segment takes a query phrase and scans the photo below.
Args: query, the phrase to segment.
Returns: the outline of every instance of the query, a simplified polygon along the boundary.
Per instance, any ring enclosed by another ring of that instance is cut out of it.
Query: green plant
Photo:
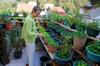
[[[55,12],[51,12],[49,16],[49,19],[51,19],[57,22],[60,22],[65,20],[66,18],[66,16],[63,16]]]
[[[88,66],[88,65],[84,60],[81,60],[77,61],[78,62],[74,65],[77,66]]]
[[[70,56],[69,52],[72,47],[71,42],[72,44],[72,39],[71,41],[72,37],[70,36],[69,36],[64,39],[63,40],[62,45],[62,49],[58,51],[58,57],[60,57],[62,59],[66,59],[70,57]]]
[[[73,34],[75,38],[76,37],[82,38],[87,36],[87,34],[83,32],[77,31],[79,32],[76,32]]]
[[[84,32],[86,29],[86,23],[84,22],[81,22],[77,23],[77,29],[76,27],[77,31],[79,31]]]
[[[94,30],[99,30],[99,29],[98,25],[99,26],[98,22],[91,22],[93,23],[89,23],[87,26],[87,28],[96,29]]]
[[[94,7],[100,7],[100,1],[98,1],[98,2],[94,4]]]
[[[56,43],[50,36],[46,31],[47,30],[43,29],[45,28],[39,25],[40,29],[39,27],[39,32],[43,34],[43,36],[48,43],[50,45],[54,47],[57,47],[57,44]]]
[[[92,52],[98,55],[100,55],[100,41],[98,45],[98,43],[99,42],[95,43],[94,44],[89,46],[88,49]]]
[[[70,26],[72,26],[72,25],[77,23],[77,21],[76,17],[68,15],[66,18],[68,21]]]

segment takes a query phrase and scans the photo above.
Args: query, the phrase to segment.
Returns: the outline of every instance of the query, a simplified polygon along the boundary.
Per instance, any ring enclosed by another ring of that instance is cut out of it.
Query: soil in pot
[[[87,30],[87,34],[90,36],[95,37],[99,34],[99,31],[94,29],[88,28]]]
[[[82,50],[84,48],[87,38],[87,37],[82,38],[76,37],[74,39],[74,46],[73,47],[78,50]]]

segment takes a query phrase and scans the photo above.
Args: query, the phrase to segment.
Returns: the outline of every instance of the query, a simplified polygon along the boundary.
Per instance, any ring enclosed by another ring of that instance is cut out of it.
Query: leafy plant
[[[97,27],[99,26],[98,22],[94,22],[90,23],[86,26],[89,28],[91,28],[96,30],[100,29]]]
[[[75,32],[74,35],[74,37],[78,37],[81,38],[86,37],[87,34],[83,32],[77,31],[79,32]]]
[[[60,22],[65,20],[66,18],[66,17],[59,14],[55,12],[51,12],[49,16],[49,19],[51,19],[57,22]]]
[[[43,27],[39,25],[40,26],[39,31],[39,32],[43,34],[43,36],[48,43],[50,45],[54,47],[57,47],[57,44],[56,43],[46,31]]]
[[[92,44],[94,45],[89,45],[88,48],[88,50],[98,55],[100,55],[100,44]]]
[[[81,60],[77,61],[78,62],[74,65],[77,66],[88,66],[88,65],[84,60]]]
[[[62,49],[58,51],[58,57],[62,58],[60,59],[65,59],[69,58],[70,55],[69,52],[72,47],[71,42],[72,44],[72,39],[71,41],[72,38],[73,37],[69,36],[64,39],[63,40],[62,45]]]

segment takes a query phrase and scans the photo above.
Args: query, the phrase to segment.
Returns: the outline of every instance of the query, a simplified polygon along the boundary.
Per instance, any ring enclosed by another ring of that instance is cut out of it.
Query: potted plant
[[[10,22],[11,18],[9,15],[4,15],[3,21],[5,25],[5,27],[7,30],[11,30],[13,27],[12,23]]]
[[[43,27],[40,27],[39,32],[43,34],[43,37],[47,47],[49,52],[54,53],[57,49],[57,44],[56,43],[46,31]]]
[[[83,20],[83,18],[80,14],[79,17],[76,18],[76,30],[81,32],[85,32],[86,30],[86,25],[87,25]]]
[[[62,45],[61,49],[56,52],[54,56],[56,62],[60,64],[66,64],[70,61],[68,60],[71,60],[73,54],[70,53],[70,50],[72,47],[71,43],[70,45],[71,39],[70,41],[71,38],[69,36],[67,39],[66,37],[63,41],[64,44]]]
[[[22,48],[23,42],[21,38],[20,37],[20,30],[18,29],[16,29],[12,31],[11,34],[11,41],[12,45],[15,50],[14,51],[14,58],[18,59],[21,58],[22,54]]]
[[[78,60],[74,62],[73,65],[74,66],[90,66],[87,64],[88,63],[83,60]]]
[[[95,62],[100,62],[100,41],[98,42],[96,42],[93,44],[86,46],[87,56],[89,59]]]
[[[99,30],[98,26],[99,26],[98,22],[91,22],[93,23],[89,23],[87,26],[87,34],[90,36],[95,37],[99,34]]]
[[[86,34],[82,32],[75,32],[74,35],[74,46],[72,46],[76,49],[81,50],[83,49],[86,42],[87,38]]]
[[[76,25],[77,21],[76,17],[72,16],[67,16],[67,17],[69,24],[70,28],[75,29],[76,29]]]
[[[48,42],[47,47],[49,52],[53,53],[56,52],[57,48],[57,43],[50,37],[48,37],[47,42]]]

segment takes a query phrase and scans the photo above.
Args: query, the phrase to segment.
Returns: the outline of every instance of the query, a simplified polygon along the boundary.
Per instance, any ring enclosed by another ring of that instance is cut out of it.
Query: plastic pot
[[[12,23],[7,23],[6,22],[5,27],[7,30],[12,30],[13,28],[13,27]]]
[[[0,30],[4,29],[4,24],[0,23]]]
[[[88,28],[87,30],[87,34],[90,36],[95,37],[99,34],[99,31],[94,29]]]
[[[80,38],[78,37],[74,37],[74,46],[73,47],[78,50],[82,50],[84,48],[87,38],[87,37]]]
[[[88,45],[87,47],[86,45],[87,57],[87,58],[95,62],[100,62],[100,55],[94,53],[89,50],[89,47],[93,45]]]
[[[69,62],[72,58],[72,55],[74,54],[70,54],[69,58],[63,59],[62,59],[57,56],[58,54],[58,52],[56,52],[54,56],[56,62],[59,64],[63,65],[69,63]]]
[[[23,23],[21,22],[20,21],[20,26],[23,27]]]
[[[57,48],[47,44],[48,51],[52,53],[55,53],[57,50]]]
[[[21,26],[20,22],[16,22],[16,26],[19,27]]]
[[[76,29],[76,25],[74,24],[70,26],[72,30],[73,29]]]
[[[79,60],[78,60],[74,62],[73,65],[74,66],[79,66],[77,64],[81,61]],[[85,66],[84,64],[83,66]],[[87,65],[86,64],[86,66],[87,66]]]
[[[42,56],[40,59],[41,63],[41,66],[44,66],[45,63],[50,60],[50,58],[46,56]]]
[[[22,55],[22,51],[15,51],[14,54],[14,58],[19,59],[20,59]]]

